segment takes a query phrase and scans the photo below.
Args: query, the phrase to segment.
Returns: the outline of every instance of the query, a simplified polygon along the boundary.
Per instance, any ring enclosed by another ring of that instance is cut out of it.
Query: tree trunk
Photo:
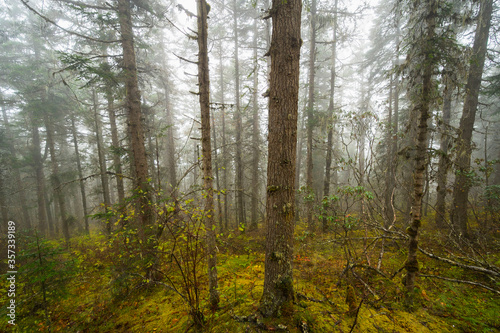
[[[479,19],[476,30],[468,77],[465,89],[466,94],[461,118],[459,128],[459,136],[457,142],[456,174],[451,215],[452,224],[459,236],[469,237],[467,212],[468,200],[468,194],[472,184],[472,179],[470,163],[472,150],[472,135],[478,103],[478,99],[487,48],[489,31],[491,23],[492,9],[492,0],[482,0],[480,3],[480,10]]]
[[[106,212],[111,205],[111,201],[110,197],[106,161],[102,137],[102,123],[100,118],[101,116],[98,107],[97,95],[94,89],[93,94],[93,102],[94,120],[97,148],[99,165],[101,185],[103,196],[104,212]],[[106,219],[105,223],[105,230],[108,237],[111,233],[111,221],[108,219]]]
[[[113,154],[113,168],[116,175],[115,176],[117,188],[118,199],[118,203],[121,204],[124,202],[125,194],[123,176],[123,170],[120,155],[121,154],[120,150],[121,146],[119,141],[117,125],[116,120],[116,115],[114,105],[114,101],[111,89],[107,88],[105,92],[106,96],[107,104],[108,117],[109,117],[111,133],[111,139]]]
[[[259,169],[260,147],[259,109],[258,100],[258,61],[257,46],[258,48],[257,39],[258,32],[257,25],[257,19],[254,19],[254,24],[253,29],[254,33],[253,38],[253,58],[254,62],[253,85],[252,105],[253,109],[252,126],[253,130],[252,137],[252,149],[253,153],[252,164],[252,188],[251,211],[251,220],[250,229],[255,230],[258,228],[258,215],[259,183]]]
[[[422,204],[425,170],[428,159],[427,149],[428,142],[427,138],[428,132],[428,127],[427,122],[430,116],[430,106],[432,102],[432,93],[433,87],[432,74],[436,67],[435,46],[433,42],[435,34],[436,24],[437,0],[427,0],[422,3],[416,1],[417,5],[424,5],[425,29],[422,36],[417,36],[413,45],[410,51],[415,58],[411,60],[415,63],[421,63],[421,69],[415,71],[416,75],[413,79],[410,89],[410,93],[412,102],[412,113],[417,119],[417,134],[415,158],[415,167],[413,173],[413,192],[411,212],[411,221],[407,231],[409,235],[408,256],[405,264],[405,268],[407,272],[404,282],[406,290],[405,301],[410,310],[413,306],[415,282],[418,271],[419,270],[417,257],[418,247],[418,234],[421,223]]]
[[[313,213],[313,207],[315,198],[313,186],[313,129],[315,121],[314,118],[315,86],[315,73],[316,39],[316,0],[312,0],[310,10],[310,26],[309,65],[308,92],[307,121],[307,140],[306,171],[306,185],[307,189],[306,212],[306,218],[308,227],[312,232],[316,228],[312,217]]]
[[[222,131],[222,161],[223,177],[224,199],[224,229],[227,230],[228,228],[228,206],[230,198],[227,193],[228,187],[228,176],[227,163],[228,159],[227,154],[226,138],[225,107],[224,84],[223,66],[222,55],[222,44],[221,42],[220,50],[219,65],[220,69],[219,73],[221,102],[222,107],[221,111]]]
[[[70,237],[69,230],[68,222],[68,218],[66,210],[66,203],[64,195],[62,192],[62,188],[60,179],[58,162],[55,149],[54,134],[55,132],[53,126],[52,121],[47,113],[44,113],[44,116],[43,116],[46,129],[47,139],[46,143],[49,149],[51,159],[52,177],[52,182],[55,195],[59,208],[61,220],[62,231],[67,245],[69,246]]]
[[[335,126],[334,123],[334,102],[335,94],[336,72],[336,57],[337,35],[337,20],[338,0],[335,0],[334,7],[333,34],[332,50],[330,74],[330,89],[328,113],[328,121],[327,125],[328,129],[327,136],[326,157],[325,166],[325,173],[323,187],[323,209],[328,215],[329,205],[328,198],[330,194],[331,169],[333,148],[333,131]],[[322,223],[322,228],[323,232],[328,232],[328,220],[323,216]]]
[[[129,0],[118,0],[118,9],[120,29],[121,41],[123,52],[123,61],[122,63],[125,81],[127,118],[127,122],[130,139],[133,162],[134,178],[135,181],[134,188],[139,194],[138,205],[137,209],[142,227],[140,229],[140,233],[143,233],[144,240],[148,238],[144,233],[146,227],[152,224],[153,220],[153,212],[150,204],[151,200],[150,186],[148,182],[148,166],[144,140],[143,117],[141,109],[141,98],[138,85],[137,70],[134,46],[134,38],[132,26],[131,11],[130,12],[131,5]]]
[[[208,268],[209,290],[209,298],[210,307],[214,310],[218,308],[219,301],[219,297],[217,277],[217,266],[216,239],[214,217],[213,188],[211,153],[211,138],[210,129],[209,72],[207,44],[207,4],[205,0],[197,0],[198,16],[197,20],[198,30],[198,44],[199,48],[198,65],[199,99],[200,103],[201,115],[202,147],[202,165],[204,182],[205,200],[205,213],[206,241]]]
[[[289,0],[285,2],[278,0],[274,0],[270,13],[272,20],[272,41],[269,53],[271,57],[271,68],[269,98],[268,159],[266,215],[266,224],[267,228],[264,289],[260,304],[260,312],[265,316],[276,316],[280,314],[288,315],[292,311],[294,296],[292,263],[293,253],[294,213],[295,186],[298,105],[299,71],[300,48],[302,43],[300,33],[302,4],[300,0]]]
[[[219,167],[218,156],[218,152],[216,136],[215,121],[215,117],[213,114],[211,118],[212,128],[212,134],[214,145],[213,143],[214,158],[214,162],[216,178],[217,203],[218,207],[218,213],[219,227],[221,231],[224,229],[223,221],[222,216],[221,195],[220,186]]]
[[[27,206],[26,193],[25,195],[24,184],[22,181],[21,174],[19,170],[19,165],[17,165],[16,150],[13,143],[13,137],[10,128],[7,115],[5,108],[2,108],[3,119],[4,121],[7,140],[9,150],[15,164],[13,167],[14,180],[18,187],[19,201],[21,206],[23,223],[23,227],[27,229],[31,233],[32,229],[31,220],[29,214],[29,210]]]
[[[305,127],[305,116],[302,114],[300,125],[297,132],[298,133],[297,152],[296,168],[295,177],[295,190],[297,194],[301,190],[300,185],[300,179],[302,163],[303,155],[303,146]],[[295,200],[295,221],[299,223],[301,210],[300,211],[301,198],[303,194],[299,195],[296,195]]]
[[[169,188],[170,192],[170,196],[175,200],[177,199],[177,183],[176,156],[174,135],[175,133],[175,125],[173,119],[173,112],[171,103],[170,98],[170,84],[167,73],[168,68],[166,61],[166,53],[164,48],[163,51],[163,69],[164,73],[163,84],[165,108],[165,114],[167,125],[167,158],[168,156],[167,163],[168,172],[167,175],[167,181]],[[163,34],[162,37],[163,40]]]
[[[88,236],[89,234],[89,228],[88,213],[86,195],[85,186],[84,182],[79,150],[77,134],[76,130],[74,114],[71,114],[71,129],[72,133],[75,152],[76,161],[78,173],[80,188],[82,203],[84,219],[85,227],[85,231]]]
[[[244,193],[243,180],[243,170],[241,154],[242,154],[242,119],[240,103],[240,89],[239,66],[239,52],[238,27],[237,16],[238,8],[236,0],[233,0],[233,17],[234,41],[235,53],[234,57],[235,65],[235,107],[236,105],[235,116],[236,147],[235,156],[235,174],[236,194],[237,224],[242,224],[244,228],[246,224],[246,218],[245,214],[243,193]]]
[[[8,229],[7,228],[7,224],[9,220],[8,208],[6,200],[7,196],[7,188],[5,180],[4,171],[6,171],[2,168],[0,168],[0,215],[2,219],[0,222],[0,231],[6,234]]]
[[[385,215],[384,226],[387,228],[395,221],[394,200],[393,202],[395,187],[395,164],[394,157],[397,152],[393,150],[392,140],[395,135],[393,125],[393,110],[392,106],[393,102],[393,85],[394,87],[393,79],[393,75],[391,74],[389,90],[388,107],[388,116],[387,135],[386,140],[387,146],[386,162],[387,162],[384,199],[384,209]]]

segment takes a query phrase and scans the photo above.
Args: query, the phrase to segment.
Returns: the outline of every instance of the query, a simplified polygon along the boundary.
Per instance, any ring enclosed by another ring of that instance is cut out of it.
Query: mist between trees
[[[197,331],[258,332],[268,330],[307,332],[383,331],[387,326],[398,332],[408,319],[411,332],[499,330],[500,224],[500,80],[498,30],[498,4],[491,1],[382,1],[378,3],[337,0],[194,1],[190,3],[134,0],[92,1],[58,0],[42,1],[2,0],[0,18],[0,194],[2,246],[7,249],[7,221],[15,221],[17,228],[18,274],[17,325],[27,331]],[[13,330],[4,315],[1,324]],[[2,261],[2,275],[9,270]]]

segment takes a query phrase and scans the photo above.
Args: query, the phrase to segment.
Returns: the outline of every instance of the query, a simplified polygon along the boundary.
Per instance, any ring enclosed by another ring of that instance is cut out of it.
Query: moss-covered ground
[[[263,231],[229,234],[218,238],[218,270],[220,298],[220,309],[212,313],[206,306],[207,296],[205,266],[202,260],[198,266],[200,306],[204,316],[203,332],[260,332],[265,331],[320,332],[500,332],[500,296],[479,287],[431,278],[419,278],[412,312],[403,305],[403,291],[402,278],[404,271],[394,274],[403,266],[406,256],[404,241],[384,240],[384,252],[379,268],[381,241],[369,242],[371,234],[363,230],[349,231],[349,242],[335,234],[309,233],[302,225],[296,227],[294,269],[294,285],[297,296],[293,311],[276,319],[265,319],[252,316],[257,313],[264,280],[264,235]],[[20,294],[32,287],[32,299],[19,294],[16,327],[8,326],[5,311],[0,320],[0,331],[41,332],[195,332],[187,303],[174,291],[164,285],[175,285],[181,295],[185,293],[180,276],[159,277],[163,284],[155,284],[129,276],[116,273],[117,255],[102,236],[82,236],[73,240],[70,251],[59,256],[75,263],[74,273],[63,282],[66,292],[58,297],[48,297],[46,304],[46,315],[37,292],[37,281],[25,280],[18,286]],[[486,278],[440,262],[419,254],[421,274],[480,281]],[[423,230],[422,242],[433,246],[439,243],[439,234]],[[498,252],[492,251],[490,259],[493,263],[500,259]],[[346,264],[355,265],[347,271]],[[3,291],[2,301],[8,300]],[[346,303],[348,289],[351,294]]]

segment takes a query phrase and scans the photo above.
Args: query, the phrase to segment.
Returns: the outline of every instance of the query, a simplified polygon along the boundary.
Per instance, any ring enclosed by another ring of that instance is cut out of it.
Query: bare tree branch
[[[74,31],[64,28],[35,9],[28,4],[28,1],[22,0],[20,0],[23,4],[26,7],[31,11],[46,21],[52,24],[62,30],[72,35],[73,35],[89,40],[96,42],[103,43],[116,43],[121,41],[119,40],[109,40],[111,41],[99,39],[84,35]]]

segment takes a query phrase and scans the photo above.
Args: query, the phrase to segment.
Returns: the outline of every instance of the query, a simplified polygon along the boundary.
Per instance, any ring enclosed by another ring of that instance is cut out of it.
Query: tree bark
[[[139,232],[144,233],[146,227],[153,223],[153,215],[150,203],[151,197],[149,181],[147,155],[146,155],[144,134],[143,119],[141,108],[141,97],[138,84],[136,60],[134,46],[134,38],[132,26],[131,11],[130,12],[131,5],[129,0],[118,0],[118,10],[123,58],[122,66],[124,74],[126,95],[127,123],[131,146],[135,184],[134,188],[139,195],[138,210],[139,218],[142,226]],[[145,234],[143,239],[147,239]]]
[[[115,110],[113,97],[111,92],[108,88],[106,91],[107,107],[108,115],[110,123],[111,135],[111,141],[113,149],[113,167],[116,174],[115,178],[116,180],[118,199],[118,203],[121,204],[124,202],[125,197],[125,193],[123,177],[123,169],[120,156],[120,150],[121,146],[119,141]]]
[[[327,137],[326,155],[325,166],[325,173],[323,187],[323,208],[326,213],[328,213],[329,207],[329,203],[328,198],[330,194],[331,169],[333,149],[333,131],[335,126],[334,121],[334,104],[335,94],[336,72],[337,25],[338,13],[337,15],[338,5],[338,0],[335,0],[334,7],[333,32],[332,53],[330,73],[330,89],[328,113],[328,120],[327,124],[328,128]],[[327,217],[323,217],[322,222],[322,228],[323,232],[327,232],[329,227]]]
[[[487,49],[489,31],[491,23],[492,9],[493,0],[482,0],[480,3],[480,10],[479,19],[476,30],[468,77],[465,89],[466,94],[461,118],[459,128],[459,136],[457,142],[456,175],[453,196],[453,202],[451,214],[452,223],[459,236],[469,237],[467,209],[468,203],[468,194],[473,182],[471,169],[472,135],[478,103],[478,98],[479,94]]]
[[[207,4],[205,0],[197,0],[198,18],[197,17],[198,32],[198,45],[199,49],[198,62],[199,97],[201,113],[202,149],[202,165],[204,182],[205,200],[205,215],[206,241],[209,287],[209,299],[210,307],[214,310],[218,308],[219,301],[219,297],[217,277],[217,264],[216,239],[214,217],[213,186],[211,152],[211,141],[210,126],[209,73],[207,43],[208,34],[207,21]]]
[[[416,0],[416,6],[424,6],[423,10],[425,19],[425,29],[422,36],[417,35],[410,51],[413,57],[412,61],[415,63],[422,63],[420,69],[414,69],[414,76],[410,85],[410,92],[412,103],[412,113],[417,119],[417,134],[415,158],[415,167],[413,173],[413,192],[411,212],[411,221],[407,231],[409,235],[408,255],[405,267],[407,273],[404,282],[406,291],[405,296],[406,305],[411,309],[413,305],[415,282],[418,271],[419,270],[417,257],[418,247],[418,234],[421,223],[422,204],[425,170],[428,159],[427,149],[428,142],[427,138],[428,132],[428,127],[427,122],[430,116],[430,106],[432,102],[432,93],[433,87],[432,74],[436,67],[435,46],[433,41],[435,34],[436,24],[437,0],[427,0],[422,2]]]
[[[66,208],[66,202],[62,190],[59,172],[59,168],[56,154],[55,147],[54,135],[55,133],[52,121],[46,112],[43,116],[46,129],[47,139],[46,137],[47,142],[46,143],[49,148],[50,156],[51,160],[52,178],[53,187],[55,195],[59,208],[61,220],[62,231],[67,245],[69,246],[70,236],[69,232],[68,219]]]
[[[174,135],[175,133],[175,126],[173,118],[173,111],[170,99],[170,84],[167,73],[168,68],[166,60],[166,53],[164,48],[163,51],[163,69],[164,73],[163,82],[164,97],[165,107],[165,114],[167,125],[167,161],[167,165],[168,171],[167,175],[167,180],[170,192],[170,196],[175,200],[177,199],[177,187],[176,189],[177,181],[176,156]],[[163,40],[163,34],[162,37]]]
[[[447,175],[450,164],[448,153],[448,147],[450,143],[450,137],[448,133],[451,119],[451,109],[452,93],[454,88],[449,77],[445,77],[445,86],[443,96],[443,113],[442,120],[439,125],[440,129],[440,150],[437,174],[436,176],[437,180],[437,195],[435,207],[436,212],[435,221],[436,226],[440,229],[444,229],[446,226],[446,205],[447,183]]]
[[[393,74],[391,74],[389,90],[388,107],[388,116],[387,135],[386,139],[387,145],[387,159],[386,157],[387,167],[385,184],[384,203],[384,208],[385,216],[384,225],[387,229],[392,224],[395,218],[394,204],[393,197],[394,199],[395,181],[395,165],[394,156],[397,152],[393,150],[392,140],[395,134],[393,131],[393,94],[394,96],[393,89],[394,84],[393,81]]]
[[[244,228],[246,224],[246,218],[243,194],[244,193],[243,180],[242,151],[242,120],[240,102],[240,89],[239,66],[239,54],[238,25],[237,16],[238,8],[236,0],[233,0],[233,18],[234,40],[235,53],[234,57],[235,65],[235,104],[236,108],[235,113],[236,148],[235,155],[235,174],[236,194],[237,224],[242,224]]]
[[[83,178],[83,174],[80,157],[77,134],[76,130],[74,114],[72,112],[71,117],[71,128],[75,153],[77,167],[78,173],[81,196],[82,201],[83,213],[84,217],[85,229],[86,234],[88,235],[90,234],[89,229],[88,212],[86,196],[85,186]]]
[[[93,94],[93,102],[94,120],[96,140],[98,156],[100,175],[101,185],[103,196],[104,212],[106,212],[111,205],[111,201],[110,197],[109,186],[106,161],[102,137],[102,123],[100,118],[101,116],[98,107],[97,95],[94,89]],[[111,233],[111,221],[108,219],[106,219],[105,224],[105,230],[108,237]]]
[[[272,20],[272,40],[269,52],[271,59],[271,68],[269,98],[268,159],[266,214],[266,228],[267,226],[264,290],[260,303],[260,312],[265,316],[276,316],[283,313],[287,314],[293,305],[294,296],[292,262],[293,256],[293,246],[295,185],[298,105],[299,71],[300,48],[302,43],[300,34],[302,1],[298,0],[289,0],[285,2],[280,0],[274,0],[270,13]]]
[[[29,214],[29,210],[27,206],[26,193],[25,195],[24,184],[22,181],[21,174],[19,170],[19,165],[17,165],[16,151],[15,147],[13,143],[13,137],[11,132],[7,115],[5,108],[2,107],[2,111],[8,145],[9,150],[11,154],[15,164],[13,167],[14,180],[18,187],[19,201],[21,206],[22,214],[23,227],[27,229],[31,233],[32,226],[31,221]]]
[[[255,231],[258,227],[258,209],[259,187],[259,169],[260,147],[260,139],[259,116],[258,93],[258,61],[257,46],[258,48],[257,39],[258,32],[257,25],[257,19],[254,19],[253,32],[254,30],[253,41],[253,57],[254,63],[253,84],[252,105],[253,109],[252,126],[253,131],[252,134],[252,149],[253,153],[252,162],[252,188],[251,211],[251,220],[250,229]]]
[[[306,184],[307,190],[306,213],[306,218],[308,227],[312,232],[316,228],[312,217],[313,213],[313,207],[315,198],[313,186],[313,130],[315,121],[314,118],[315,86],[315,69],[316,47],[316,0],[312,0],[310,10],[310,25],[309,64],[308,93],[307,120],[307,140],[306,171]]]
[[[228,206],[230,198],[227,192],[228,188],[228,173],[227,166],[228,156],[226,142],[226,128],[225,115],[224,76],[222,56],[222,42],[220,45],[219,70],[220,90],[222,110],[221,108],[222,134],[222,165],[223,177],[222,177],[224,192],[224,229],[227,230],[228,228]]]

